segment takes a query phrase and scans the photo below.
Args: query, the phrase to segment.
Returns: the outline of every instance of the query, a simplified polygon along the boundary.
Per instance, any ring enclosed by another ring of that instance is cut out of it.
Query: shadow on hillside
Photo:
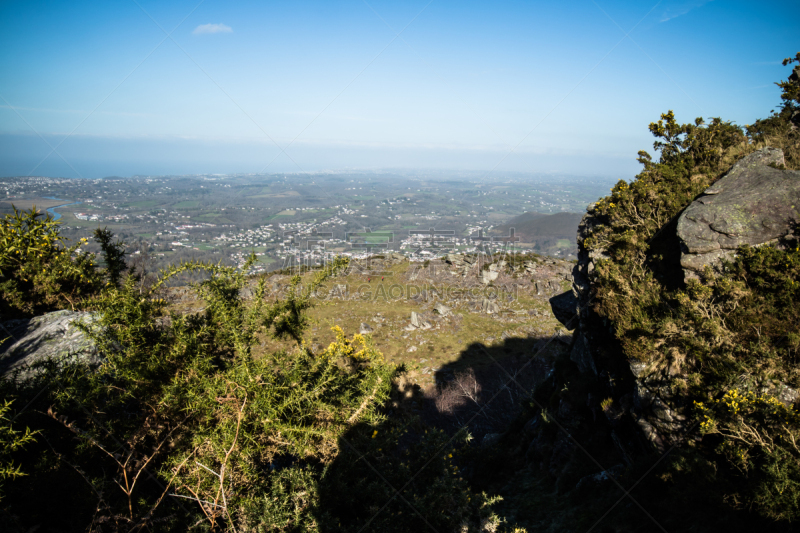
[[[473,343],[461,352],[459,359],[443,366],[435,372],[436,388],[421,396],[418,401],[420,415],[426,423],[451,433],[467,426],[471,435],[480,443],[486,435],[504,431],[508,425],[519,413],[521,404],[552,369],[555,357],[566,352],[567,346],[557,338],[543,337],[507,338],[502,343],[489,346],[482,343]]]
[[[377,427],[362,424],[353,428],[340,440],[339,455],[327,471],[321,486],[320,522],[328,525],[324,531],[422,531],[432,527],[438,531],[451,531],[456,523],[478,524],[477,501],[471,508],[466,499],[459,504],[459,497],[468,498],[469,478],[474,477],[474,470],[470,465],[474,458],[490,448],[528,405],[531,391],[551,374],[556,358],[567,355],[568,346],[562,338],[538,337],[509,338],[490,346],[475,342],[463,350],[457,360],[434,371],[436,386],[425,391],[401,376],[397,379],[385,412],[388,418]]]

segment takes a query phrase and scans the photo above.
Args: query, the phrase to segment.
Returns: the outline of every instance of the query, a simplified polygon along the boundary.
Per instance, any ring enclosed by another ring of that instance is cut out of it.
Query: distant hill
[[[520,238],[520,242],[536,244],[537,251],[550,255],[554,255],[561,249],[561,256],[574,256],[577,251],[576,237],[578,225],[583,214],[566,212],[551,214],[528,212],[513,218],[506,223],[493,229],[491,233],[499,235],[508,235],[512,227],[516,236]]]

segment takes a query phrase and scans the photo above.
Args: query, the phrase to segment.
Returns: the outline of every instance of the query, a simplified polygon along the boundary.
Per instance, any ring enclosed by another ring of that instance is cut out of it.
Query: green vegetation
[[[45,218],[33,207],[29,212],[21,212],[15,209],[13,215],[7,215],[0,223],[0,317],[15,318],[32,316],[56,309],[75,308],[83,299],[97,293],[104,284],[102,275],[95,267],[92,256],[78,250],[87,240],[85,239],[69,247],[60,235],[59,224],[48,214]]]
[[[7,479],[14,479],[25,475],[20,466],[13,463],[9,457],[15,452],[21,449],[27,444],[34,440],[35,433],[28,428],[23,432],[18,431],[13,429],[12,424],[13,420],[9,420],[6,416],[11,408],[11,401],[5,400],[0,406],[0,502],[3,497],[3,482]]]
[[[797,127],[800,110],[800,82],[797,77],[797,73],[795,69],[794,78],[776,83],[782,90],[781,97],[782,101],[779,111],[766,119],[758,120],[752,125],[747,127],[748,132],[755,142],[781,148],[784,152],[787,167],[795,169],[800,168],[800,131]],[[800,67],[800,52],[794,56],[783,60],[784,67],[797,62]]]
[[[145,208],[153,208],[158,206],[162,203],[157,200],[142,200],[140,201],[130,202],[128,205],[132,207]],[[96,206],[88,205],[85,209],[91,209],[96,208]]]
[[[638,155],[644,169],[631,184],[621,181],[594,208],[594,214],[603,224],[582,243],[585,248],[607,255],[597,263],[592,286],[597,290],[593,304],[598,314],[610,323],[620,350],[628,360],[645,362],[652,368],[673,368],[673,395],[686,405],[692,403],[705,437],[698,451],[718,472],[708,490],[722,491],[721,498],[735,508],[747,509],[770,520],[789,521],[800,519],[800,447],[800,416],[795,408],[787,407],[775,398],[783,389],[800,385],[798,358],[800,315],[800,254],[797,241],[790,238],[779,247],[741,248],[734,260],[725,264],[721,273],[707,268],[701,279],[681,283],[675,232],[676,217],[701,192],[723,175],[737,159],[767,144],[784,149],[787,168],[800,169],[800,139],[790,120],[798,109],[798,81],[779,83],[784,91],[781,111],[744,129],[719,119],[679,125],[671,111],[649,126],[661,157],[656,162],[644,151]]]

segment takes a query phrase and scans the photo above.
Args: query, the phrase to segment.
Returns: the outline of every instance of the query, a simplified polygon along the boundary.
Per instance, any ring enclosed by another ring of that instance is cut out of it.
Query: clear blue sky
[[[644,2],[596,0],[563,2],[376,1],[254,2],[120,0],[107,2],[5,2],[0,7],[0,175],[100,176],[173,173],[288,172],[333,169],[423,168],[547,172],[630,177],[636,172],[635,151],[653,148],[647,125],[671,108],[681,121],[718,116],[744,125],[769,114],[779,101],[779,89],[773,84],[791,72],[779,62],[800,50],[800,2],[671,0]]]

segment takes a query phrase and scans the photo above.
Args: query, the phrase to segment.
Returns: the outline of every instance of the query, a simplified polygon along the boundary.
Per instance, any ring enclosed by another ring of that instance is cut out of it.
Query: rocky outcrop
[[[597,261],[608,258],[604,249],[586,249],[582,244],[603,221],[594,211],[594,205],[590,205],[578,229],[579,257],[573,271],[573,295],[563,294],[551,299],[551,308],[563,323],[577,324],[570,349],[570,357],[580,372],[594,376],[600,386],[607,389],[609,395],[619,396],[622,405],[608,408],[605,414],[608,418],[612,413],[610,423],[615,433],[627,431],[623,428],[638,428],[639,433],[657,449],[662,449],[671,442],[670,435],[679,435],[687,420],[680,409],[680,403],[672,394],[672,374],[679,368],[679,364],[650,366],[634,361],[629,361],[621,356],[621,349],[604,320],[593,312],[591,305],[593,297],[592,276]],[[622,390],[615,384],[624,382],[631,384],[628,390]],[[628,453],[620,441],[618,445],[623,456]],[[587,399],[587,405],[593,403]]]
[[[53,362],[59,365],[69,361],[92,365],[100,365],[101,359],[93,342],[79,329],[75,325],[76,320],[88,325],[96,321],[95,315],[85,312],[76,312],[61,310],[30,319],[8,321],[0,324],[3,337],[8,337],[0,349],[0,376],[24,381],[34,377],[40,371],[36,368],[45,362]]]
[[[687,278],[695,277],[706,265],[715,266],[725,259],[730,259],[740,245],[755,246],[773,242],[792,233],[800,220],[800,172],[775,168],[784,166],[783,151],[773,148],[765,148],[747,156],[735,164],[727,174],[711,186],[682,213],[678,221],[677,233],[682,245],[681,265]]]
[[[469,273],[472,267],[477,261],[476,257],[468,255],[455,254],[451,254],[446,255],[445,262],[455,268],[463,276],[467,276]]]
[[[589,323],[595,318],[590,313],[589,305],[592,299],[590,279],[597,261],[608,257],[604,249],[588,249],[583,246],[584,240],[590,236],[595,227],[604,223],[594,212],[595,204],[590,204],[578,227],[577,240],[579,247],[578,261],[572,272],[573,284],[572,291],[576,300],[574,304],[577,317],[568,317],[572,328],[576,328],[570,354],[570,358],[582,372],[591,372],[596,374],[597,370],[591,348],[593,333]],[[562,312],[561,302],[550,303],[557,318]]]
[[[619,424],[633,426],[654,447],[663,450],[685,434],[690,423],[679,384],[685,381],[683,355],[674,350],[663,358],[645,363],[626,359],[607,322],[591,310],[593,295],[592,274],[598,261],[609,257],[602,248],[586,249],[582,244],[604,220],[594,212],[594,205],[590,205],[578,228],[579,257],[573,272],[573,301],[567,293],[550,299],[554,313],[562,322],[577,321],[569,356],[580,372],[594,377],[598,386],[615,398],[614,405],[605,411],[612,414],[614,431],[619,432]],[[739,245],[756,246],[776,242],[796,231],[800,216],[800,172],[783,169],[783,153],[778,149],[767,148],[751,154],[737,162],[726,175],[710,187],[684,210],[677,222],[677,233],[682,245],[681,265],[687,277],[695,276],[706,265],[717,265],[722,259],[732,257]],[[795,390],[784,387],[779,398],[795,399]]]

